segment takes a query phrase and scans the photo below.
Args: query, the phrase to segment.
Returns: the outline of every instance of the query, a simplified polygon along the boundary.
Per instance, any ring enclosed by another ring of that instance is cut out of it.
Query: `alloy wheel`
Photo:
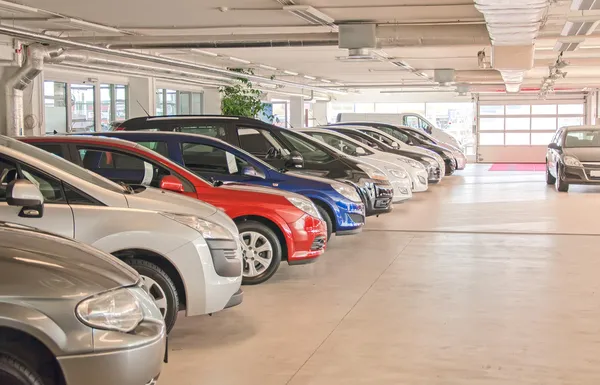
[[[142,283],[142,287],[150,294],[161,313],[164,318],[167,311],[167,306],[168,306],[165,292],[157,282],[153,279],[149,277],[141,275]]]
[[[242,250],[244,266],[243,272],[243,276],[250,277],[258,276],[267,270],[273,261],[273,247],[265,236],[257,232],[252,231],[248,231],[240,234],[242,241]]]

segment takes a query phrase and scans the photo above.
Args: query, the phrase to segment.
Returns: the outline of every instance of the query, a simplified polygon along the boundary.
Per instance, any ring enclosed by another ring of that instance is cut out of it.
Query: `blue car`
[[[153,132],[147,131],[129,132],[118,131],[93,134],[103,136],[114,137],[139,143],[183,166],[194,173],[216,183],[227,182],[237,182],[272,187],[304,195],[313,201],[327,224],[328,238],[333,232],[337,235],[346,235],[360,232],[365,222],[365,209],[361,199],[355,188],[344,183],[328,179],[291,172],[280,171],[263,161],[243,150],[218,139],[202,135],[166,132]]]

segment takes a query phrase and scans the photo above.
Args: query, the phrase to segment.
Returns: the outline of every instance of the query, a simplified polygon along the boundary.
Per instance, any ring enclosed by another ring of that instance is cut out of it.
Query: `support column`
[[[300,128],[304,127],[304,98],[300,96],[301,97],[291,96],[290,99],[290,116],[289,123],[292,128]]]
[[[328,124],[327,115],[327,110],[328,102],[324,101],[316,101],[312,106],[312,112],[315,126],[324,125]]]
[[[203,108],[202,113],[208,115],[221,115],[222,111],[221,110],[221,97],[218,89],[205,89],[203,93]]]
[[[145,116],[150,115],[155,115],[156,105],[156,85],[155,78],[147,77],[131,77],[129,83],[129,101],[128,105],[129,111],[129,118]]]

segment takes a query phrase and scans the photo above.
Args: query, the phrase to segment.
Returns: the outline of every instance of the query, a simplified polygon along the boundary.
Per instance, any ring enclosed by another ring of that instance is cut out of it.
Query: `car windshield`
[[[301,153],[305,161],[314,162],[329,162],[335,159],[332,152],[324,145],[311,137],[303,134],[286,129],[280,131],[282,136],[289,142],[293,149]]]
[[[600,147],[600,129],[591,129],[585,130],[575,130],[567,131],[565,139],[565,143],[563,147],[568,148],[579,148],[596,147]]]
[[[85,181],[114,192],[121,193],[126,193],[128,189],[101,176],[76,165],[56,155],[33,146],[11,138],[2,138],[0,145],[13,149],[28,156],[33,157],[55,168],[59,169]]]
[[[359,157],[362,156],[372,155],[373,153],[367,150],[363,147],[356,144],[337,135],[327,133],[317,132],[311,132],[309,131],[304,133],[329,145],[337,150],[341,151],[347,155]]]

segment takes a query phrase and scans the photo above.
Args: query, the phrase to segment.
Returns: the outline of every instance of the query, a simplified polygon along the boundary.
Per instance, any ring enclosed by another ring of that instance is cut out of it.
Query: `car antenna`
[[[148,112],[142,105],[139,101],[139,100],[136,99],[136,101],[140,107],[146,114],[149,118],[150,116],[150,114]]]

